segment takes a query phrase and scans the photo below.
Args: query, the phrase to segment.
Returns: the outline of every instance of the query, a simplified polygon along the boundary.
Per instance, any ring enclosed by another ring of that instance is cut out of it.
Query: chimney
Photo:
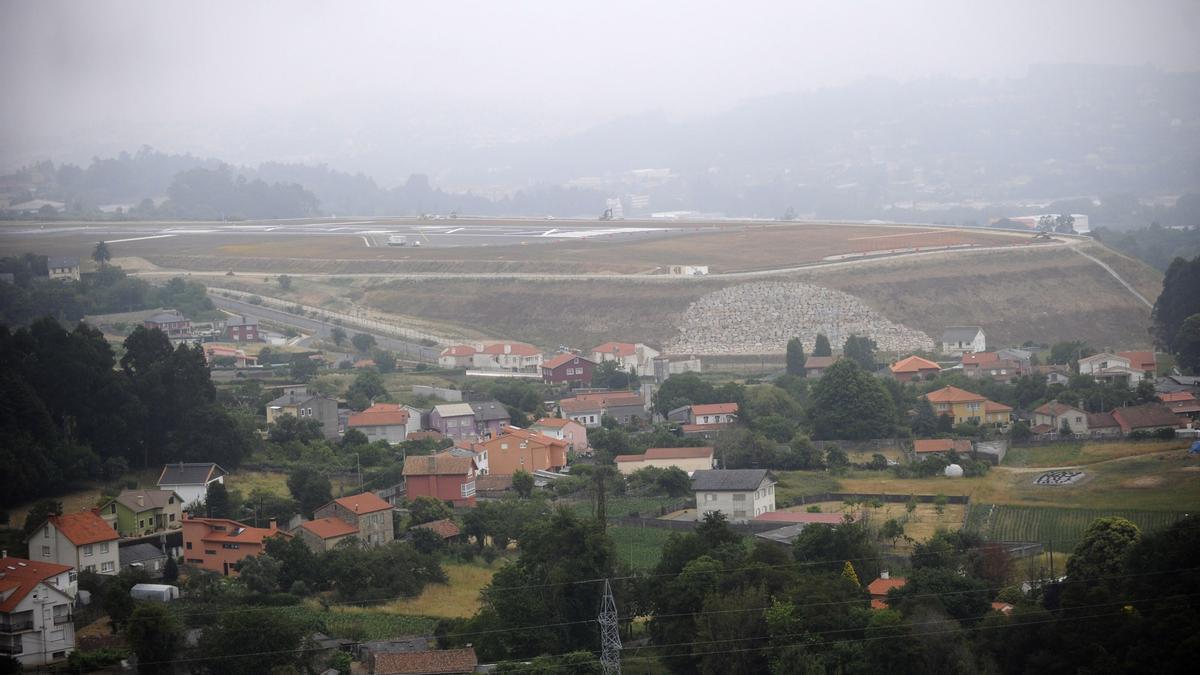
[[[0,558],[7,558],[8,554],[7,550],[3,550],[0,554]]]
[[[884,580],[888,580],[889,578],[889,571],[887,570],[881,570],[880,575],[880,579]]]
[[[137,505],[140,507],[144,507],[144,495],[140,494],[139,493],[136,497]]]
[[[269,520],[269,529],[273,530],[278,529],[277,526],[277,520],[273,518]]]

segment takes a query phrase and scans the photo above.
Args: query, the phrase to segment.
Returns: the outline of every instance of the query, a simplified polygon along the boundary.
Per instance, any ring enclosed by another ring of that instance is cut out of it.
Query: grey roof
[[[47,267],[52,269],[55,268],[59,268],[80,267],[80,260],[78,257],[70,256],[56,256],[47,258]]]
[[[464,416],[468,415],[475,416],[475,411],[469,404],[463,403],[451,403],[447,404],[439,404],[432,409],[442,418]]]
[[[256,325],[259,323],[258,319],[254,317],[238,316],[234,316],[226,320],[226,326],[233,326],[244,325],[249,326]]]
[[[135,563],[161,558],[165,558],[166,554],[152,544],[146,543],[140,543],[129,546],[123,546],[119,547],[119,559],[121,567],[125,567]]]
[[[266,407],[288,406],[295,405],[304,405],[310,401],[318,399],[323,400],[330,400],[318,395],[306,393],[304,394],[297,394],[293,392],[282,396],[269,402]]]
[[[968,342],[973,341],[976,335],[983,330],[978,326],[951,326],[944,329],[942,336],[942,342]]]
[[[498,420],[510,421],[510,416],[504,405],[497,401],[493,400],[487,400],[483,401],[476,401],[468,403],[474,412],[476,420],[482,422]]]
[[[756,533],[755,536],[766,540],[784,544],[792,544],[796,538],[800,535],[807,525],[806,523],[798,523],[774,529]]]
[[[177,503],[182,501],[173,490],[163,490],[145,489],[131,490],[123,490],[114,500],[135,512],[167,506],[171,497],[175,497]],[[143,505],[139,506],[136,499],[139,495],[143,497]]]
[[[774,477],[767,469],[743,469],[739,470],[697,470],[693,473],[692,482],[693,491],[743,491],[756,490],[765,478],[774,482]]]
[[[228,474],[223,468],[214,463],[173,463],[165,465],[157,485],[205,485],[210,479],[210,473],[212,478]]]
[[[446,451],[453,456],[465,458],[474,458],[478,455],[475,451],[457,446],[453,446]]]
[[[158,313],[146,319],[147,322],[160,323],[167,323],[178,322],[188,320],[181,313],[175,310],[171,310]]]

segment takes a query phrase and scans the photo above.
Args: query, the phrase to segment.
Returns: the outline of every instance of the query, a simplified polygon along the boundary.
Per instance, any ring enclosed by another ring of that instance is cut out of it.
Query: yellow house
[[[1011,407],[991,401],[980,395],[952,386],[948,386],[925,395],[937,415],[950,415],[956,424],[973,422],[983,425],[1008,426],[1012,411]]]
[[[696,470],[712,470],[714,462],[714,447],[682,447],[680,448],[650,448],[642,455],[618,455],[614,459],[618,471],[623,475],[628,475],[640,469],[649,467],[666,468],[677,467],[691,475]]]

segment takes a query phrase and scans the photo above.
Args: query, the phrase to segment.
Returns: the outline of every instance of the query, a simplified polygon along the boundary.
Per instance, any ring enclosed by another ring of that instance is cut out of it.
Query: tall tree
[[[168,675],[176,671],[173,662],[177,657],[177,652],[182,643],[183,634],[175,618],[163,604],[143,603],[133,610],[129,618],[125,634],[130,646],[138,658],[138,673],[144,675]]]
[[[227,489],[222,482],[214,482],[207,487],[205,503],[207,516],[211,518],[233,518],[237,516],[233,511],[233,506]]]
[[[1184,321],[1175,338],[1174,345],[1176,352],[1177,362],[1181,369],[1194,375],[1200,374],[1200,314],[1193,314]]]
[[[1195,314],[1200,314],[1200,255],[1190,261],[1180,258],[1175,258],[1168,268],[1163,283],[1163,289],[1155,303],[1152,314],[1153,328],[1156,343],[1162,348],[1174,353],[1177,349],[1176,341],[1180,330],[1187,318]]]
[[[869,372],[874,372],[876,368],[875,356],[876,344],[874,340],[864,336],[851,335],[845,342],[843,352],[846,357],[855,361],[863,368]]]
[[[832,351],[830,342],[827,336],[822,333],[818,333],[814,347],[813,355],[825,357],[832,356]]]
[[[311,517],[314,510],[332,499],[332,487],[328,478],[311,467],[299,467],[288,477],[287,484],[292,497],[299,503],[301,511],[306,517]]]
[[[111,254],[107,245],[104,241],[100,241],[95,246],[91,255],[92,259],[102,267],[106,267],[111,258]]]
[[[815,436],[820,439],[863,439],[887,437],[894,432],[896,415],[893,400],[879,380],[871,374],[865,371],[853,360],[843,359],[829,367],[813,389],[809,414]]]
[[[786,351],[786,371],[788,375],[803,376],[805,373],[804,364],[806,358],[801,340],[797,337],[793,337],[787,342]]]

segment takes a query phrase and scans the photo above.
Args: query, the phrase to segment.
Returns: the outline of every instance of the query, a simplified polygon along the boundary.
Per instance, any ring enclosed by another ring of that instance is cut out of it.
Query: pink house
[[[570,419],[546,417],[538,420],[529,427],[530,431],[537,432],[567,442],[568,451],[583,453],[590,450],[588,443],[586,427],[578,422]]]

